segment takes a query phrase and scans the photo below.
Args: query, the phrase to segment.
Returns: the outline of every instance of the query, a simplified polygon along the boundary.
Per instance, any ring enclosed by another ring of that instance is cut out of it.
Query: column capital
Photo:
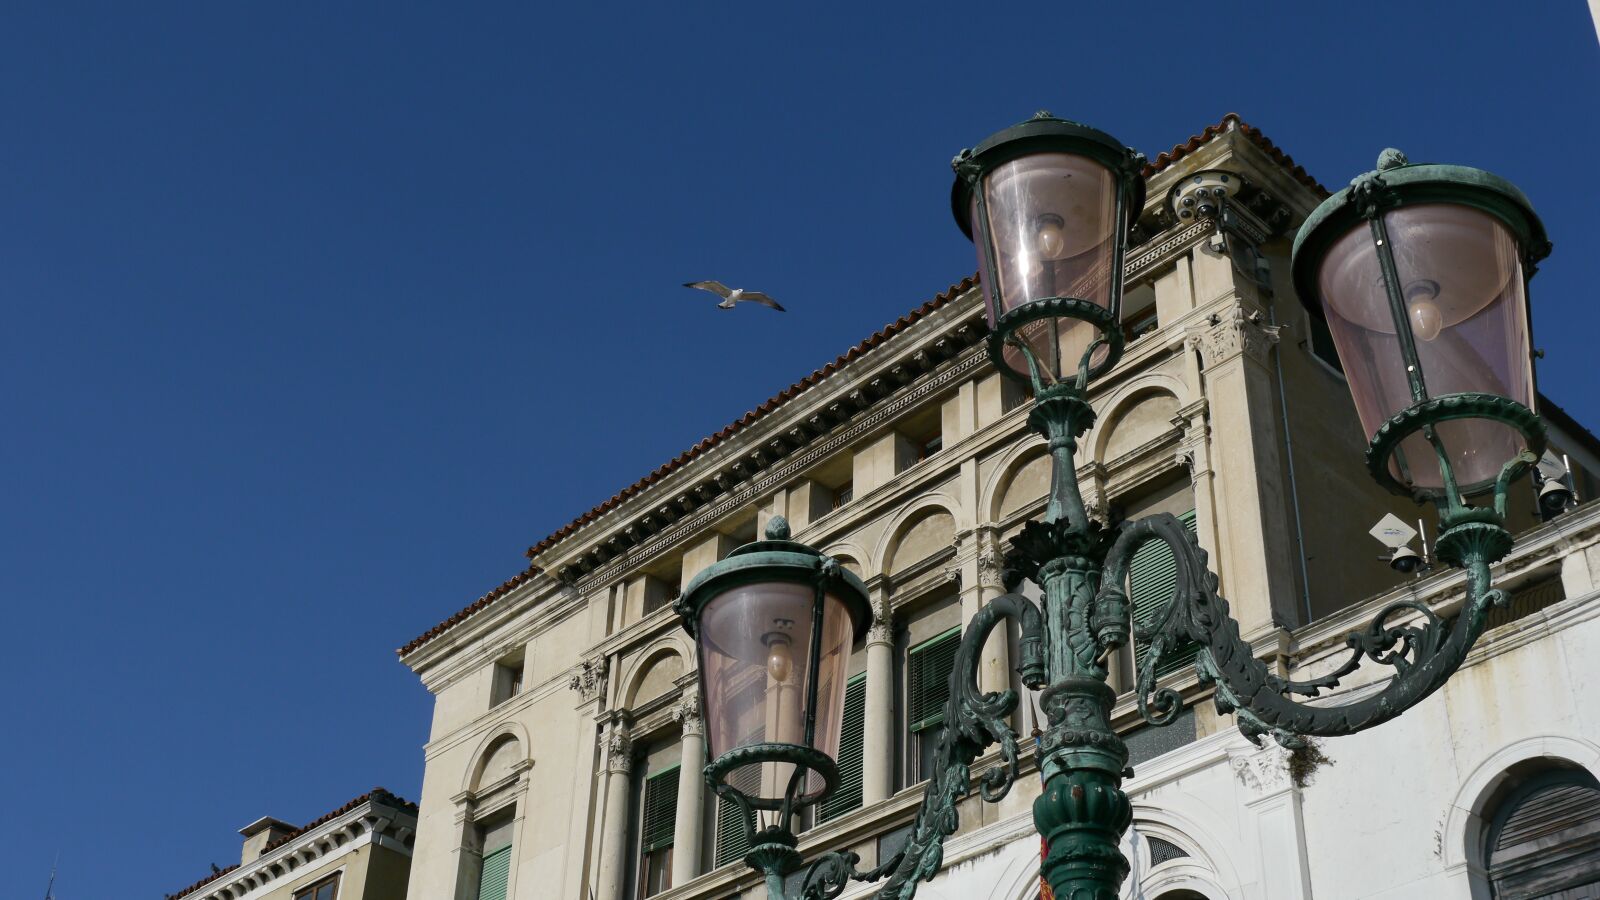
[[[1257,799],[1280,793],[1293,787],[1288,765],[1291,752],[1273,743],[1268,743],[1262,749],[1229,754],[1229,764],[1237,781]]]
[[[1265,317],[1260,310],[1247,310],[1244,304],[1236,301],[1227,311],[1210,316],[1209,327],[1203,326],[1186,337],[1186,343],[1198,347],[1208,369],[1239,356],[1246,356],[1263,363],[1271,346],[1279,340],[1279,326],[1262,325]]]
[[[703,735],[703,727],[698,690],[690,690],[685,692],[682,698],[671,710],[671,716],[679,725],[683,735]]]
[[[581,662],[573,668],[569,677],[569,688],[579,693],[582,702],[592,701],[598,697],[602,690],[608,670],[607,656],[600,655]]]
[[[607,759],[606,764],[606,772],[625,775],[631,772],[632,767],[633,743],[628,727],[623,721],[617,720],[609,726],[606,742]]]

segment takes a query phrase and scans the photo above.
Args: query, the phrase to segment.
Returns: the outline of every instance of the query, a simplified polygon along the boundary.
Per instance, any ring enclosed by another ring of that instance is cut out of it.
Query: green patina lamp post
[[[829,900],[853,881],[887,880],[877,896],[905,900],[940,869],[943,840],[958,827],[956,804],[974,788],[970,765],[995,743],[1001,760],[975,781],[983,800],[1002,799],[1017,777],[1018,739],[1006,720],[1018,703],[1016,692],[982,693],[976,686],[981,650],[991,631],[1009,617],[1020,626],[1020,681],[1040,696],[1049,725],[1037,744],[1043,789],[1033,808],[1046,847],[1041,872],[1058,900],[1115,900],[1130,868],[1118,845],[1131,820],[1126,747],[1109,724],[1115,694],[1106,683],[1108,654],[1131,639],[1126,579],[1132,553],[1149,540],[1163,541],[1174,555],[1178,581],[1147,632],[1137,680],[1138,709],[1151,725],[1168,725],[1182,709],[1178,693],[1156,685],[1157,666],[1168,649],[1195,642],[1197,676],[1252,742],[1268,734],[1288,748],[1303,747],[1305,737],[1351,734],[1395,717],[1436,690],[1458,668],[1504,594],[1490,586],[1490,567],[1512,547],[1504,522],[1507,488],[1544,450],[1544,433],[1534,405],[1526,281],[1550,246],[1527,200],[1509,183],[1474,168],[1408,164],[1396,150],[1312,213],[1295,241],[1294,276],[1300,297],[1328,319],[1364,427],[1373,435],[1367,463],[1381,485],[1440,508],[1439,557],[1468,572],[1467,596],[1457,615],[1444,619],[1417,601],[1394,603],[1347,639],[1351,657],[1332,673],[1306,682],[1281,678],[1252,656],[1190,532],[1171,514],[1106,524],[1088,518],[1075,477],[1076,441],[1094,422],[1087,384],[1119,360],[1123,255],[1144,196],[1142,158],[1103,132],[1042,113],[957,156],[952,201],[957,222],[975,243],[991,329],[988,351],[998,370],[1033,387],[1030,423],[1048,442],[1054,474],[1044,521],[1026,523],[1005,556],[1006,594],[983,606],[963,633],[925,798],[904,849],[862,872],[853,853],[826,852],[804,867],[796,898]],[[788,899],[787,883],[803,866],[792,827],[796,813],[834,790],[846,656],[870,615],[863,584],[816,551],[789,540],[787,524],[774,518],[764,540],[741,548],[694,579],[676,607],[697,643],[709,748],[708,783],[742,812],[752,848],[745,861],[765,874],[771,898]],[[1383,687],[1351,702],[1307,704],[1365,661],[1394,669]],[[1040,586],[1042,605],[1014,592],[1024,578]]]

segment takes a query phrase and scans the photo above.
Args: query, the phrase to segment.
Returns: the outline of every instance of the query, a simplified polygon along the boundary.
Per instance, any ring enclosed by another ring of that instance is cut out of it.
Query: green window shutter
[[[844,701],[843,724],[837,761],[840,779],[839,787],[834,794],[818,806],[817,818],[819,822],[825,822],[860,807],[863,802],[863,766],[866,680],[864,673],[847,681]]]
[[[942,724],[944,706],[949,696],[949,682],[960,640],[960,628],[956,627],[911,649],[907,657],[907,721],[910,732],[919,732]]]
[[[1128,586],[1135,632],[1153,626],[1172,596],[1177,582],[1176,559],[1167,544],[1159,540],[1148,540],[1137,549],[1130,560]],[[1186,640],[1164,653],[1156,668],[1157,676],[1169,674],[1191,665],[1200,648],[1198,644]],[[1136,670],[1142,663],[1149,641],[1135,637],[1134,645]],[[1195,512],[1191,510],[1177,517],[1193,536],[1196,530]]]
[[[481,874],[477,900],[506,900],[512,848],[508,845],[482,857]]]
[[[643,795],[641,825],[642,852],[646,853],[672,846],[674,838],[678,788],[678,765],[646,778]]]
[[[731,801],[718,797],[715,836],[714,868],[741,861],[750,848],[748,838],[750,830],[742,819],[739,807]],[[728,783],[748,796],[754,796],[760,789],[760,766],[751,765],[737,768],[728,775]]]

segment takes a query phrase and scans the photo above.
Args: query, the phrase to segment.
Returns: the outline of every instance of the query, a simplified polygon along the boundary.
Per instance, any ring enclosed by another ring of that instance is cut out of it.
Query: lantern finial
[[[770,541],[786,541],[790,539],[791,533],[790,527],[785,517],[781,516],[773,516],[766,525],[765,534],[766,539]]]
[[[1407,156],[1400,150],[1393,148],[1386,148],[1379,155],[1376,168],[1380,171],[1385,171],[1401,167],[1410,164]]]

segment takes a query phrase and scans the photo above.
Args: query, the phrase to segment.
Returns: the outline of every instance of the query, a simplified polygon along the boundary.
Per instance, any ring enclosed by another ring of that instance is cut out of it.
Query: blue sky
[[[160,896],[238,858],[237,828],[264,814],[304,822],[377,784],[417,797],[429,699],[392,650],[523,567],[522,549],[974,269],[973,253],[948,216],[949,157],[1040,107],[1099,126],[1152,156],[1236,110],[1330,187],[1339,187],[1393,144],[1417,159],[1481,165],[1514,180],[1532,197],[1556,244],[1533,289],[1542,388],[1586,422],[1600,422],[1593,362],[1600,47],[1583,0],[1533,3],[1239,4],[962,4],[741,5],[37,4],[0,13],[0,289],[2,293],[0,587],[8,638],[0,663],[7,694],[0,753],[0,897],[38,897],[59,848],[58,897]],[[678,285],[702,277],[769,290],[792,310],[719,312]]]

